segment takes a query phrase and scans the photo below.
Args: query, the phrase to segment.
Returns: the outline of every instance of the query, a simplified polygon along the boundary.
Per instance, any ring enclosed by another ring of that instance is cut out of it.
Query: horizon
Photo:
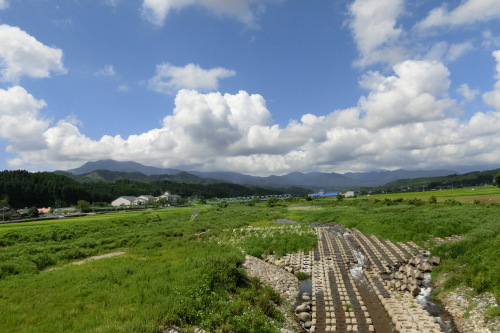
[[[343,175],[350,173],[373,173],[382,172],[405,171],[448,171],[453,172],[457,174],[464,174],[472,172],[479,172],[493,170],[500,168],[500,167],[488,167],[484,166],[479,168],[474,167],[470,169],[462,169],[463,171],[452,169],[402,169],[404,168],[390,170],[386,169],[377,169],[369,170],[362,172],[348,172],[340,173],[332,171],[328,173],[333,173]],[[104,162],[133,163],[137,163],[144,167],[154,167],[156,166],[146,165],[132,161],[118,161],[107,159],[106,160],[88,161],[76,168],[65,170],[53,170],[53,172],[57,171],[70,172],[76,169],[79,169],[90,163]],[[313,173],[316,171],[305,172],[297,171],[293,171],[288,173],[282,174],[274,174],[266,176],[255,176],[257,177],[280,176],[288,175],[294,173],[300,173],[304,174]],[[168,170],[166,169],[176,170],[180,172],[184,172],[189,173],[194,172],[198,172],[202,173],[202,171],[194,170],[185,170],[173,168],[158,168]],[[220,172],[237,173],[233,171],[209,171],[205,173],[218,173]],[[253,175],[242,173],[238,173],[246,176],[251,176]]]
[[[296,172],[346,173],[379,170],[454,170],[460,173],[497,169],[500,165],[500,10],[497,0],[431,1],[388,0],[303,1],[281,0],[235,0],[230,4],[222,0],[103,0],[83,3],[58,0],[49,2],[0,0],[0,170],[52,171],[74,169],[90,161],[102,160],[133,161],[147,166],[203,172],[233,172],[255,176],[281,175]]]

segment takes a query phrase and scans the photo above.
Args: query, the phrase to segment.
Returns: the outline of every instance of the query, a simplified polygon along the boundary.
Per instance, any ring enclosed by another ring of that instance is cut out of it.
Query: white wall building
[[[164,200],[166,201],[175,203],[176,202],[181,198],[179,195],[172,194],[168,191],[167,190],[164,194],[157,198],[160,200]]]
[[[122,196],[114,200],[111,205],[115,207],[124,206],[128,206],[145,204],[161,200],[173,203],[175,203],[181,198],[179,195],[171,194],[170,192],[166,191],[164,194],[158,197],[155,197],[151,195],[142,195],[138,197],[134,196]]]
[[[113,201],[111,204],[113,206],[118,207],[123,205],[127,206],[132,205],[134,205],[137,200],[137,197],[133,196],[121,196]]]

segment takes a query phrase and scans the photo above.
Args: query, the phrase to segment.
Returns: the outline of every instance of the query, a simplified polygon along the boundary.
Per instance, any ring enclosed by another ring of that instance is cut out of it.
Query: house
[[[137,201],[138,198],[134,196],[121,196],[113,201],[111,204],[112,206],[117,207],[124,205],[125,206],[135,205]]]
[[[343,196],[347,198],[348,197],[354,197],[355,195],[354,191],[348,191],[344,193]]]
[[[13,209],[7,206],[0,208],[0,212],[2,221],[8,220],[11,219],[18,219],[22,217],[20,213]]]
[[[138,205],[145,204],[159,200],[157,199],[159,198],[149,195],[142,195],[138,197],[137,197],[135,201],[131,204]]]
[[[38,208],[38,213],[41,214],[49,214],[51,212],[51,208],[50,207],[46,208],[44,207],[42,208]]]
[[[158,197],[155,197],[151,195],[142,195],[138,197],[134,196],[122,196],[114,200],[111,205],[116,207],[123,206],[143,205],[161,200],[161,201],[175,203],[181,198],[179,195],[171,194],[170,192],[166,191],[164,194]]]
[[[159,200],[170,202],[176,203],[181,197],[178,195],[172,194],[168,191],[166,191],[163,195],[159,196],[158,199]]]
[[[310,197],[335,197],[339,194],[337,192],[333,192],[325,193],[322,189],[320,192],[316,193],[309,194]]]

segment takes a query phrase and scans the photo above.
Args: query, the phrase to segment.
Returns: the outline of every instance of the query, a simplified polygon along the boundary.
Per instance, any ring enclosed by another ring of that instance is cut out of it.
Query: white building
[[[159,200],[157,199],[159,198],[149,195],[142,195],[138,197],[137,198],[133,204],[137,205],[141,204],[145,204]]]
[[[134,196],[121,196],[113,201],[111,204],[113,206],[118,207],[123,205],[127,206],[132,205],[134,205],[138,198]]]
[[[159,197],[158,196],[158,200],[162,200],[175,203],[176,202],[181,198],[179,195],[172,194],[168,191],[167,190],[164,194]]]
[[[354,191],[348,191],[344,193],[344,197],[354,197],[355,195]]]
[[[117,207],[122,206],[126,206],[141,205],[146,204],[160,200],[168,202],[175,203],[181,198],[179,195],[172,194],[168,191],[159,197],[155,197],[151,195],[142,195],[138,197],[134,196],[122,196],[114,200],[110,205]]]

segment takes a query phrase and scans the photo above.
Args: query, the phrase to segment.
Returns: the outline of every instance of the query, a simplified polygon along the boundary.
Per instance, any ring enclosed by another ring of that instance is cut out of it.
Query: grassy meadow
[[[421,192],[409,192],[395,193],[379,194],[367,196],[361,196],[360,198],[382,199],[387,198],[393,199],[398,198],[410,199],[411,198],[419,198],[423,200],[429,200],[430,197],[435,196],[438,201],[454,200],[465,203],[467,202],[472,203],[476,201],[484,203],[500,203],[500,192],[498,187],[488,185],[486,186],[467,187],[451,189],[439,190],[428,190]]]
[[[281,214],[283,207],[269,208],[264,203],[253,206],[235,205],[224,207],[198,206],[199,214],[195,220],[190,220],[194,208],[182,208],[152,211],[104,214],[72,219],[0,225],[0,332],[161,332],[162,328],[171,325],[187,327],[201,327],[210,331],[237,332],[277,332],[284,319],[277,307],[282,303],[279,297],[270,287],[263,286],[258,280],[247,277],[241,267],[244,257],[240,248],[256,254],[272,251],[266,244],[256,244],[245,239],[245,232],[240,228],[250,225],[273,225],[272,220]],[[316,242],[309,227],[303,225],[301,233],[276,232],[266,235],[278,253],[292,252],[313,247]],[[105,258],[78,265],[70,264],[92,256],[125,251],[125,253],[111,258]],[[240,235],[234,240],[232,234]]]
[[[264,202],[223,204],[138,212],[114,213],[70,219],[0,225],[0,332],[159,332],[172,325],[203,328],[209,331],[228,332],[277,332],[285,319],[277,307],[283,302],[272,289],[247,276],[241,268],[244,257],[242,251],[257,256],[274,252],[276,256],[313,248],[317,240],[308,224],[286,225],[274,223],[274,219],[283,218],[304,222],[336,222],[394,241],[411,240],[431,248],[432,252],[442,257],[442,263],[434,274],[447,276],[446,288],[469,284],[478,292],[490,291],[500,297],[500,269],[496,259],[500,256],[500,205],[473,198],[472,203],[458,200],[459,194],[450,192],[447,198],[434,191],[424,198],[419,194],[403,197],[375,196],[353,199],[318,199],[310,201],[295,199],[270,205]],[[433,237],[445,237],[456,234],[464,235],[463,240],[435,246]],[[74,263],[93,256],[119,252],[123,254],[75,265]],[[494,188],[489,195],[493,198],[500,194],[500,189]],[[189,219],[196,208],[200,214],[193,220]]]

